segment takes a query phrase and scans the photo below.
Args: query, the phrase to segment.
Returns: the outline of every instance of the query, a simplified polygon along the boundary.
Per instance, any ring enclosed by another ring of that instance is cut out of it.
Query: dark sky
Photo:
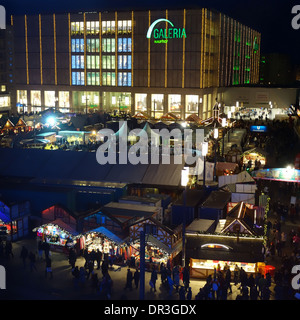
[[[89,11],[117,10],[134,9],[170,9],[179,8],[202,7],[213,8],[224,13],[258,31],[262,33],[262,53],[268,53],[278,52],[290,54],[293,60],[300,64],[300,29],[297,31],[292,29],[291,24],[292,17],[291,10],[294,5],[300,5],[300,0],[172,0],[104,0],[50,0],[46,1],[22,0],[5,0],[0,3],[5,6],[7,11],[7,15],[14,14],[59,13],[66,12]]]

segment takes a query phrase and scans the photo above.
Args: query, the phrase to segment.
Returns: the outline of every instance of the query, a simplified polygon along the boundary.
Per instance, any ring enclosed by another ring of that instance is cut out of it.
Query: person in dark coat
[[[136,270],[134,274],[134,281],[136,289],[138,289],[139,282],[140,278],[140,274],[138,270],[138,268],[136,268]]]
[[[126,281],[126,285],[124,289],[130,288],[128,289],[132,290],[132,282],[133,278],[131,270],[128,267]]]
[[[151,274],[151,278],[150,282],[151,281],[153,285],[154,292],[156,292],[156,287],[157,273],[155,269],[155,266],[153,266],[153,270]]]

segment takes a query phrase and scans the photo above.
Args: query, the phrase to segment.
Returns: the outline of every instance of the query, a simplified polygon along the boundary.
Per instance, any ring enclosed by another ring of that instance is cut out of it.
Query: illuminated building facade
[[[141,111],[157,118],[168,112],[173,112],[183,119],[194,113],[203,119],[210,118],[215,100],[222,101],[222,93],[218,93],[218,88],[238,85],[255,84],[259,82],[260,41],[261,34],[222,14],[208,9],[149,11],[72,13],[61,14],[13,16],[11,20],[14,30],[16,68],[15,98],[16,106],[25,105],[27,111],[39,111],[49,107],[55,107],[63,112],[124,111],[133,113]]]

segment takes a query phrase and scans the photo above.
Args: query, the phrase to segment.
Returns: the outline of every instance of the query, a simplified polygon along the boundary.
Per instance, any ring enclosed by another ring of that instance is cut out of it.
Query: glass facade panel
[[[17,90],[17,103],[23,104],[27,105],[28,104],[27,95],[27,90]]]
[[[188,116],[192,114],[197,114],[198,116],[199,108],[199,96],[197,95],[186,95],[186,102],[185,115],[186,119]]]
[[[138,112],[147,112],[147,94],[135,94],[135,111]]]
[[[164,113],[164,95],[162,94],[152,94],[151,97],[151,116],[155,118],[155,119],[159,119]]]
[[[31,90],[31,105],[34,106],[40,106],[42,105],[41,100],[41,91],[35,90]]]
[[[100,102],[100,96],[99,92],[93,92],[77,91],[73,91],[72,95],[73,101],[73,108],[75,111],[82,112],[88,112],[93,110],[99,108]]]
[[[131,94],[129,93],[121,92],[123,93],[117,92],[104,92],[103,95],[103,106],[106,112],[115,112],[115,113],[119,111],[130,112],[131,108]]]
[[[70,95],[69,91],[59,91],[58,94],[59,108],[61,112],[69,112],[70,104]]]
[[[48,107],[55,107],[55,100],[56,102],[55,95],[55,91],[45,91],[44,94],[45,106]]]
[[[182,108],[181,103],[181,95],[168,95],[168,112],[181,113]]]

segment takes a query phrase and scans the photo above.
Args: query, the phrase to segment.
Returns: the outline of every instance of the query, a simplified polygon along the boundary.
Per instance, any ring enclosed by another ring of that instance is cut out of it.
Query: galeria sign
[[[186,35],[185,28],[175,28],[173,23],[170,20],[161,18],[163,19],[158,19],[153,22],[150,26],[147,33],[147,38],[150,39],[153,34],[154,42],[155,43],[167,43],[168,39],[181,38],[186,38]],[[166,22],[168,25],[168,27],[162,28],[157,28],[157,25],[161,23],[162,22]]]

